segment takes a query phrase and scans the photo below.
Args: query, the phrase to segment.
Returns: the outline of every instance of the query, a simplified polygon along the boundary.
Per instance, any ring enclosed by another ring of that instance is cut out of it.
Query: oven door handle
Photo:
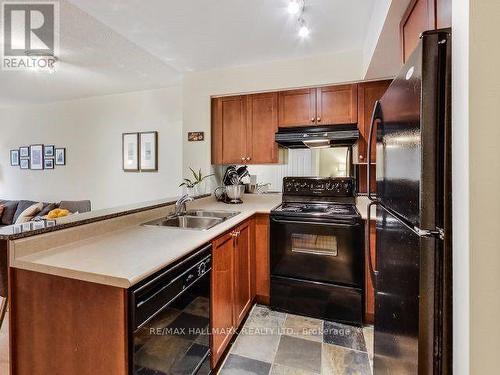
[[[291,224],[316,225],[321,226],[342,227],[346,228],[351,227],[358,225],[359,224],[332,223],[334,222],[321,222],[307,221],[295,220],[291,220],[272,218],[271,220],[276,223]]]
[[[366,243],[367,255],[370,276],[372,283],[374,289],[376,285],[376,279],[378,275],[378,271],[373,264],[371,252],[370,230],[371,216],[371,210],[372,206],[376,206],[379,202],[372,202],[368,205],[367,209],[366,232],[365,239]]]

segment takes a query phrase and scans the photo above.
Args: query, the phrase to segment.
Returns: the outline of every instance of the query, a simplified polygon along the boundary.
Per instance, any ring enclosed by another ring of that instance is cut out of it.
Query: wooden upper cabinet
[[[402,59],[404,63],[415,49],[419,41],[420,34],[425,31],[441,28],[451,27],[451,0],[412,0],[403,17],[400,26],[400,30],[402,46]]]
[[[213,330],[212,337],[212,366],[214,367],[223,354],[225,349],[233,336],[231,331],[234,326],[233,312],[234,308],[233,303],[234,267],[233,262],[235,245],[232,233],[227,233],[213,242],[212,255],[211,304],[211,325]]]
[[[247,148],[248,158],[247,163],[254,164],[278,163],[278,146],[275,140],[275,134],[278,130],[278,93],[263,93],[263,94],[248,95],[247,112]]]
[[[312,88],[310,89],[304,89],[284,91],[279,93],[279,127],[297,127],[312,126],[316,124],[316,89]]]
[[[341,85],[318,88],[316,98],[317,102],[316,125],[321,125],[348,124],[357,123],[358,119],[357,107],[358,105],[357,88],[357,84],[351,84],[347,85]]]
[[[240,225],[236,230],[236,235],[235,240],[236,242],[234,260],[234,324],[235,328],[240,325],[250,308],[253,300],[251,280],[252,274],[252,267],[251,263],[253,240],[253,221],[249,220]]]
[[[357,109],[358,115],[358,128],[360,132],[360,137],[358,141],[358,160],[353,162],[360,164],[368,162],[368,156],[367,154],[369,134],[371,125],[371,119],[375,102],[381,98],[389,86],[391,82],[390,80],[383,80],[385,81],[365,82],[358,84],[358,105]],[[376,162],[376,127],[372,139],[372,162]]]
[[[357,123],[357,84],[331,86],[309,89],[293,90],[280,92],[279,97],[279,127],[297,127],[314,126]]]
[[[242,163],[247,153],[246,148],[247,142],[246,138],[247,134],[247,100],[246,96],[234,96],[230,97],[212,98],[212,164],[225,164]]]

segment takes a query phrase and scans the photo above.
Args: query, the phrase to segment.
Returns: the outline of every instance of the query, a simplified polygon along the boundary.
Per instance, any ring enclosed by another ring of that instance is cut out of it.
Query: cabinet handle
[[[246,161],[250,161],[251,159],[251,157],[247,157],[246,160]]]
[[[245,157],[241,157],[241,160],[244,161],[245,161]]]
[[[229,234],[233,237],[237,237],[238,235],[236,231],[233,231]]]
[[[317,122],[321,122],[321,118],[319,115],[317,118]]]
[[[311,122],[315,122],[315,118],[313,116],[311,119]]]
[[[362,161],[364,158],[364,156],[363,155],[359,155],[359,157]]]

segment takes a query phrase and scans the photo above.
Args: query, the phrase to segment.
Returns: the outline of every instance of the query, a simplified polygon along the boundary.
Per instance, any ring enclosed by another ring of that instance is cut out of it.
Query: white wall
[[[338,83],[361,80],[362,76],[362,51],[348,51],[341,53],[297,60],[292,60],[203,72],[197,72],[188,74],[184,77],[183,92],[184,111],[183,116],[183,136],[184,144],[183,173],[187,174],[188,167],[201,168],[205,171],[210,171],[210,96],[234,94],[318,85]],[[205,131],[205,142],[187,142],[187,131]],[[263,167],[267,172],[274,167]]]
[[[50,201],[90,199],[94,209],[102,208],[178,195],[179,191],[177,187],[181,178],[182,154],[182,89],[178,86],[163,89],[97,97],[51,104],[18,108],[0,109],[0,199],[25,199]],[[139,173],[126,173],[122,171],[121,155],[122,145],[121,136],[123,132],[150,131],[159,131],[159,172]],[[67,148],[67,165],[44,171],[21,170],[17,167],[11,167],[9,161],[9,150],[21,146],[38,143],[51,144]]]
[[[452,174],[453,196],[453,317],[453,371],[455,375],[469,375],[470,368],[469,351],[470,327],[469,260],[469,164],[469,60],[469,0],[454,0],[452,4],[452,80],[452,140],[453,170]]]

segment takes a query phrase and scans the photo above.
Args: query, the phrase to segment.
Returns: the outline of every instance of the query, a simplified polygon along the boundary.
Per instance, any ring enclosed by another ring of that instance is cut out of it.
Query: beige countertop
[[[229,205],[215,201],[213,197],[204,198],[187,204],[189,209],[193,208],[219,210],[240,211],[240,214],[206,231],[192,230],[186,230],[164,227],[150,227],[135,225],[40,252],[17,257],[15,253],[15,243],[10,261],[12,267],[124,288],[128,288],[186,255],[197,248],[212,240],[246,219],[257,213],[268,213],[275,207],[281,203],[281,194],[266,194],[264,195],[245,195],[243,199],[244,203],[239,205]]]

